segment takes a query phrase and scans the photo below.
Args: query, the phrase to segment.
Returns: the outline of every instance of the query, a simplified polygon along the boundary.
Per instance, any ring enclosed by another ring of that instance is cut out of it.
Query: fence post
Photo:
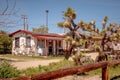
[[[108,65],[104,66],[106,67],[102,67],[102,80],[108,80]]]

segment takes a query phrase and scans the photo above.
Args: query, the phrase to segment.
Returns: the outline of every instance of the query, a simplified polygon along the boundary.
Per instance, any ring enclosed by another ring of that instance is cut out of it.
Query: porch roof
[[[45,36],[34,36],[38,39],[42,39],[51,40],[63,40],[64,38],[59,37],[55,37]]]

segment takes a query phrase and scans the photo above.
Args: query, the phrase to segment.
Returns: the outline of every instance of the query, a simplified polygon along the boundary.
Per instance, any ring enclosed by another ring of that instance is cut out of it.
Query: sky
[[[82,20],[86,22],[90,22],[91,20],[95,20],[96,22],[96,28],[97,26],[100,30],[102,27],[102,25],[101,24],[104,17],[107,16],[109,17],[109,19],[108,23],[113,22],[115,22],[120,23],[120,0],[0,0],[0,30],[4,30],[10,32],[10,33],[20,29],[24,29],[23,24],[23,20],[22,15],[26,15],[27,19],[27,22],[29,27],[29,31],[32,31],[32,28],[37,28],[43,25],[46,25],[46,12],[44,11],[48,10],[48,21],[49,33],[62,33],[65,31],[62,29],[57,27],[57,23],[59,22],[63,22],[63,11],[66,11],[67,8],[70,7],[77,12],[77,16],[75,20],[76,25],[80,20]],[[8,10],[3,14],[12,14],[10,15],[1,15],[4,11],[7,5],[8,3]],[[4,21],[4,25],[3,23]]]

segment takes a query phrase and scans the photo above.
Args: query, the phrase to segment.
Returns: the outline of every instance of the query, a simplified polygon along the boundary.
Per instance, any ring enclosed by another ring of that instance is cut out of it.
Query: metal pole
[[[46,27],[48,27],[48,12],[50,11],[46,10]]]
[[[26,15],[22,15],[23,20],[24,24],[24,30],[27,30],[28,28]]]

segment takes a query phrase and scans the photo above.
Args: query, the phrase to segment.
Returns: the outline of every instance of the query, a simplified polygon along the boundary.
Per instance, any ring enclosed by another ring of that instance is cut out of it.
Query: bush
[[[11,65],[10,64],[10,63],[4,60],[0,61],[0,78],[9,78],[16,77],[20,75],[20,73],[16,68]]]
[[[29,68],[25,70],[22,71],[22,74],[24,74],[28,76],[33,75],[31,74],[36,74],[44,72],[51,71],[64,68],[73,67],[74,65],[74,63],[70,61],[66,60],[62,60],[64,61],[50,63],[48,66],[43,66],[39,65],[38,67],[34,68]]]
[[[37,74],[41,72],[37,69],[39,68],[35,68],[31,67],[29,68],[28,68],[25,70],[21,71],[22,73],[22,75],[29,76],[33,74]]]
[[[47,66],[48,68],[47,67],[48,71],[53,71],[54,70],[66,68],[73,67],[74,65],[74,63],[70,61],[66,60],[63,60],[59,62],[54,62],[49,64],[49,66]]]
[[[8,35],[4,35],[0,37],[0,53],[5,53],[3,54],[11,53],[12,47],[11,43],[12,45],[12,40]]]

